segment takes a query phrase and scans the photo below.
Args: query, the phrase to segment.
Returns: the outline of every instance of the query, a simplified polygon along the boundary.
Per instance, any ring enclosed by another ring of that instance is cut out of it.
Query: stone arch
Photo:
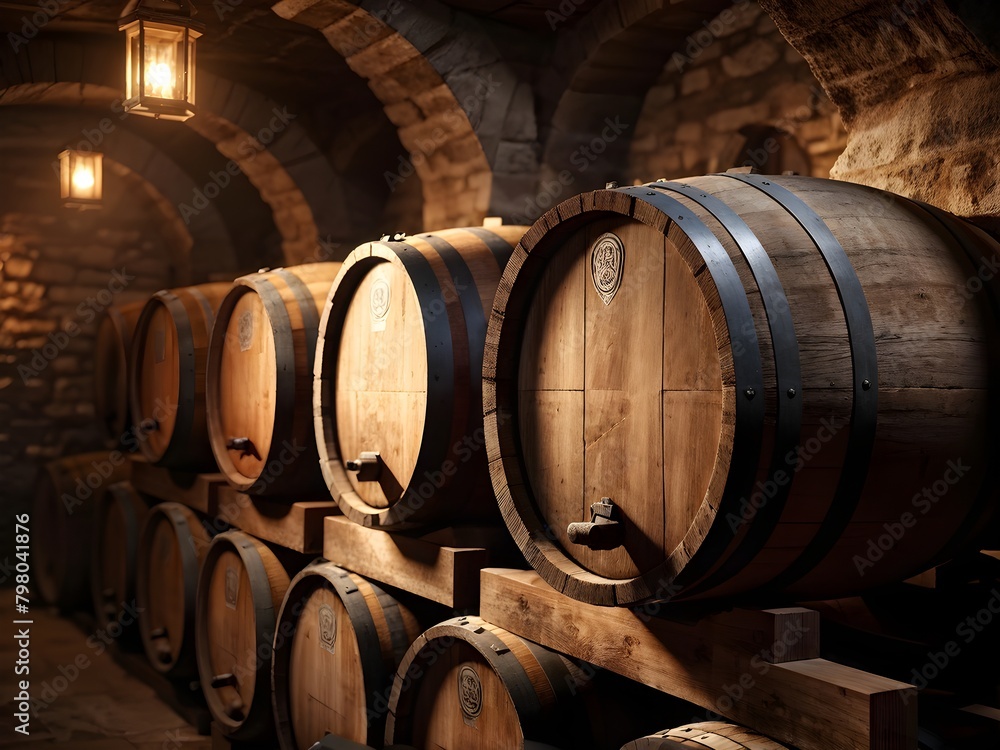
[[[1000,142],[995,123],[1000,120],[1000,101],[995,94],[1000,78],[1000,64],[994,53],[997,13],[996,7],[941,0],[883,3],[846,0],[819,3],[760,0],[787,40],[807,61],[842,116],[849,133],[847,148],[832,169],[832,176],[924,200],[996,230],[1000,224],[1000,166],[996,158]]]
[[[357,75],[366,80],[371,90],[382,103],[387,117],[397,128],[399,140],[410,155],[386,176],[391,190],[413,173],[420,176],[424,192],[423,216],[425,228],[479,223],[491,207],[494,161],[504,158],[508,109],[516,96],[530,96],[530,88],[522,89],[487,37],[477,32],[471,21],[457,20],[445,6],[429,3],[421,9],[400,0],[355,3],[348,0],[281,0],[272,7],[278,16],[319,30]]]
[[[282,240],[283,252],[288,262],[300,262],[312,256],[321,236],[334,239],[346,239],[344,228],[352,225],[347,214],[341,210],[344,185],[302,127],[287,117],[277,117],[281,129],[277,132],[270,126],[282,110],[272,101],[245,86],[202,71],[199,75],[199,115],[186,122],[189,128],[211,142],[223,156],[233,161],[271,209]],[[86,37],[79,41],[38,38],[19,52],[5,47],[0,54],[0,88],[22,87],[15,96],[17,100],[54,101],[120,111],[120,44],[114,39]],[[76,97],[66,85],[53,88],[51,84],[77,84],[81,94]],[[259,141],[267,133],[269,142],[266,146]]]
[[[213,272],[238,269],[240,264],[228,225],[215,203],[210,203],[191,217],[182,217],[178,207],[187,202],[199,187],[179,165],[146,140],[122,127],[101,131],[99,122],[79,109],[69,109],[59,106],[67,92],[75,100],[98,101],[109,91],[94,90],[75,84],[52,84],[45,86],[20,84],[0,92],[0,108],[19,106],[19,111],[42,113],[58,113],[63,123],[61,131],[79,134],[90,127],[101,133],[100,149],[113,170],[117,167],[139,177],[170,223],[177,226],[177,236],[182,238],[181,248],[212,247],[211,256],[190,252],[173,257],[180,281],[201,281]],[[88,142],[83,139],[68,145],[81,146]],[[33,106],[37,101],[45,104]],[[58,151],[53,147],[53,157]]]
[[[624,178],[622,165],[628,164],[628,150],[648,91],[658,79],[674,53],[682,53],[695,41],[698,30],[711,34],[706,24],[717,14],[732,5],[731,0],[652,0],[605,0],[573,24],[560,29],[552,62],[540,82],[541,120],[552,124],[543,137],[544,153],[538,203],[551,201],[553,189],[565,195],[602,186],[606,181]],[[534,208],[539,214],[546,207],[538,204]]]

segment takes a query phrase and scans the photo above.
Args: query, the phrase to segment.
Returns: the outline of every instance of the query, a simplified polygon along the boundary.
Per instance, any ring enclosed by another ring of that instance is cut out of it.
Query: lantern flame
[[[95,186],[95,177],[92,169],[84,164],[78,163],[75,168],[72,177],[72,182],[75,189],[82,191],[89,191]]]

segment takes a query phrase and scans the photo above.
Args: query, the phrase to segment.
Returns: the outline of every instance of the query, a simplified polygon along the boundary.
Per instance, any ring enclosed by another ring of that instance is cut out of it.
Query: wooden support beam
[[[334,500],[318,501],[302,501],[293,503],[270,501],[251,497],[227,485],[218,489],[217,517],[230,525],[258,538],[301,553],[318,555],[323,552],[324,521],[326,517],[340,512]]]
[[[510,541],[499,537],[507,534],[505,529],[474,527],[458,527],[420,538],[409,537],[359,525],[342,516],[330,516],[325,521],[324,557],[335,564],[378,582],[405,590],[457,610],[475,609],[479,603],[479,574],[481,569],[497,562],[496,549],[506,550]]]
[[[555,591],[533,571],[485,569],[481,577],[481,618],[544,646],[636,680],[697,705],[764,734],[804,750],[917,750],[917,702],[913,686],[819,659],[819,614],[808,609],[739,610],[683,621],[647,616],[641,608],[602,607],[573,600]]]
[[[132,455],[131,460],[132,465],[131,482],[136,490],[161,501],[178,502],[204,514],[214,516],[218,511],[219,490],[228,486],[223,474],[192,474],[174,471],[153,465],[139,455]]]

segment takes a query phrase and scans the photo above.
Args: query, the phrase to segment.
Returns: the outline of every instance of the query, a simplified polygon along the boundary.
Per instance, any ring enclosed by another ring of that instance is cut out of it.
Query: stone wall
[[[105,187],[108,205],[100,210],[79,211],[62,207],[53,199],[56,183],[54,175],[38,175],[11,186],[17,198],[0,205],[0,483],[4,488],[4,513],[0,518],[0,534],[7,536],[14,514],[29,509],[35,483],[45,463],[52,459],[109,445],[95,418],[93,368],[95,338],[102,312],[108,305],[142,300],[158,289],[171,286],[175,279],[171,230],[163,224],[158,208],[132,181],[120,179],[106,170]],[[129,210],[116,211],[119,198]]]
[[[787,43],[769,16],[754,2],[739,1],[689,37],[687,47],[672,56],[658,82],[649,90],[631,146],[629,176],[642,181],[689,176],[724,170],[735,166],[752,165],[767,173],[791,171],[825,178],[846,146],[847,136],[836,107],[830,102],[803,58]]]

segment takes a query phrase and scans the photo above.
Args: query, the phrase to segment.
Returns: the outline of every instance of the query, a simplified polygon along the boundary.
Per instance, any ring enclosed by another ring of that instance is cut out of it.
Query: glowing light
[[[163,60],[166,58],[174,58],[169,47],[165,50],[161,48],[167,45],[156,45],[157,49],[153,53],[147,52],[147,56],[152,58],[148,64],[145,76],[145,86],[147,95],[163,98],[173,98],[175,78],[173,70],[172,59]]]
[[[80,191],[89,191],[95,186],[95,178],[92,169],[82,164],[77,164],[72,177],[73,187]]]

